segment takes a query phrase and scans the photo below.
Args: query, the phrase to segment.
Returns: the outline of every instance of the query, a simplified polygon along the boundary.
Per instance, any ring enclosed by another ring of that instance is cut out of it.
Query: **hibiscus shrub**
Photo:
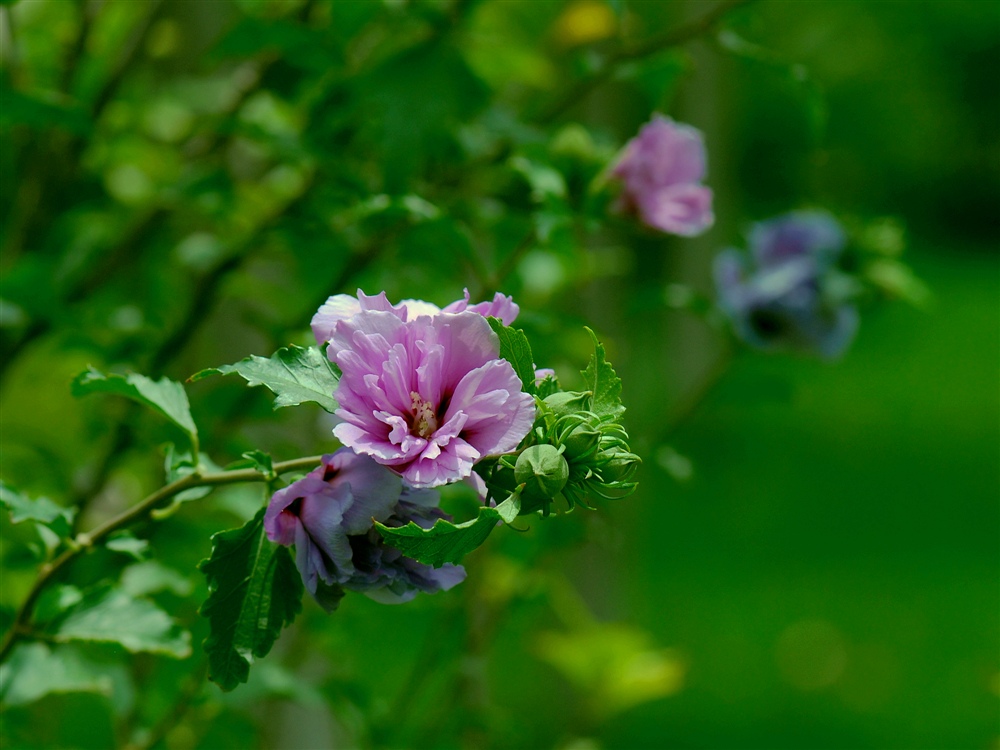
[[[567,511],[592,496],[621,497],[632,493],[639,459],[631,450],[622,424],[621,383],[595,338],[596,351],[583,376],[588,391],[564,392],[551,370],[537,370],[524,332],[507,326],[520,312],[513,300],[498,293],[492,302],[470,305],[468,296],[441,309],[421,299],[391,304],[384,292],[372,297],[359,290],[357,297],[331,296],[312,319],[312,332],[336,369],[326,368],[317,352],[285,363],[277,369],[253,365],[253,360],[229,368],[293,403],[304,383],[334,397],[333,414],[340,420],[332,433],[345,447],[321,459],[316,469],[275,492],[266,510],[238,531],[217,534],[212,557],[202,564],[212,592],[202,611],[211,620],[212,634],[205,644],[210,656],[210,677],[227,689],[248,678],[248,654],[264,656],[279,632],[295,616],[303,587],[327,611],[335,610],[345,591],[357,591],[385,604],[407,602],[419,593],[451,589],[466,577],[460,560],[486,540],[496,525],[536,511],[548,515],[559,498]],[[439,489],[458,482],[470,483],[481,500],[476,516],[459,524],[440,508]],[[271,542],[292,548],[302,586],[288,586],[287,576],[268,576],[260,567],[288,566],[284,549],[259,555],[262,534]],[[256,541],[233,550],[231,538]],[[247,577],[260,585],[245,587]]]

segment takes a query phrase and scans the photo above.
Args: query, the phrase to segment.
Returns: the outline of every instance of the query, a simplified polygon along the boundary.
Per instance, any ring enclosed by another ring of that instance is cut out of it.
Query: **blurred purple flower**
[[[823,268],[835,263],[846,244],[846,235],[838,222],[828,213],[820,211],[796,211],[753,225],[749,234],[749,246],[755,262],[760,268],[775,266],[796,258],[807,257],[812,259]]]
[[[763,350],[796,350],[816,353],[827,358],[839,357],[853,340],[859,321],[857,309],[849,300],[852,293],[851,283],[834,268],[847,239],[834,218],[822,212],[794,212],[755,225],[749,234],[750,256],[729,248],[716,258],[714,271],[720,307],[730,320],[737,336],[749,346]]]
[[[411,520],[422,526],[429,526],[438,518],[446,517],[437,507],[439,499],[436,491],[408,489],[398,477],[370,459],[344,448],[323,457],[321,465],[301,479],[274,494],[265,514],[264,527],[269,540],[286,546],[295,545],[296,563],[307,590],[323,604],[325,589],[338,584],[346,589],[363,592],[380,601],[391,602],[411,600],[419,591],[432,592],[449,589],[465,578],[463,567],[448,564],[435,568],[405,557],[397,550],[385,544],[373,526],[373,519],[391,525],[404,525]]]
[[[645,224],[660,231],[685,236],[694,236],[707,230],[714,222],[712,210],[712,190],[700,184],[706,174],[706,154],[701,132],[687,125],[678,124],[660,114],[656,114],[626,146],[611,174],[623,182],[623,190],[618,207],[625,211],[636,213]]]
[[[483,315],[467,311],[409,318],[402,306],[390,307],[384,295],[361,299],[362,311],[332,323],[327,354],[343,373],[334,395],[340,406],[336,413],[343,421],[333,432],[344,444],[395,471],[415,487],[434,487],[469,477],[474,463],[486,455],[512,451],[532,427],[535,411],[533,398],[522,391],[521,382],[508,362],[499,358],[499,342]]]
[[[313,317],[311,325],[315,338],[321,346],[331,339],[337,323],[361,312],[378,311],[390,312],[404,321],[412,320],[422,315],[433,316],[442,313],[455,313],[468,310],[486,316],[499,318],[507,327],[515,320],[519,312],[519,307],[512,298],[497,292],[491,301],[469,305],[470,295],[468,289],[464,289],[464,298],[451,303],[442,309],[433,304],[421,300],[407,299],[394,306],[389,302],[384,291],[374,296],[368,296],[359,289],[356,297],[344,294],[334,295],[328,298]]]

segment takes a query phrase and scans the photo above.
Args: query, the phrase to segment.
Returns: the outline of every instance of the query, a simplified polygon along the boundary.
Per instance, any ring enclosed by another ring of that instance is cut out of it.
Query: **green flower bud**
[[[521,452],[515,466],[516,483],[526,485],[522,495],[529,499],[552,499],[564,488],[569,476],[569,467],[566,460],[555,446],[545,444],[528,447]]]
[[[569,430],[561,439],[561,443],[565,448],[565,456],[568,461],[572,462],[589,457],[598,449],[601,439],[601,432],[584,422],[581,423]]]
[[[575,414],[582,411],[588,411],[591,405],[591,394],[588,392],[582,392],[560,391],[545,398],[543,402],[558,416],[563,416],[569,414]]]
[[[636,455],[626,451],[617,451],[610,454],[609,459],[601,466],[600,473],[604,482],[608,484],[630,482],[642,460]]]

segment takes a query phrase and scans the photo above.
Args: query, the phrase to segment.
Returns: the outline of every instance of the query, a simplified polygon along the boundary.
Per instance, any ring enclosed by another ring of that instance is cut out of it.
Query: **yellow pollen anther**
[[[416,434],[426,439],[430,437],[438,428],[438,421],[431,403],[423,399],[416,391],[410,393],[413,418],[413,429]]]

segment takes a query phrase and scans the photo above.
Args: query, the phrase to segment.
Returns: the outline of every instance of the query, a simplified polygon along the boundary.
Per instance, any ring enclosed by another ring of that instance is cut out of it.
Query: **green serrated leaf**
[[[594,342],[595,352],[586,368],[582,373],[587,388],[593,394],[592,399],[591,411],[601,417],[610,417],[614,420],[619,420],[626,410],[621,402],[621,395],[622,383],[611,365],[605,358],[605,349],[591,329],[587,328]]]
[[[289,625],[300,611],[303,586],[298,572],[287,548],[270,542],[263,531],[263,517],[266,509],[262,508],[244,527],[214,534],[211,557],[198,565],[206,576],[210,594],[199,612],[210,620],[210,634],[203,644],[209,659],[209,677],[227,692],[247,680],[251,661],[264,656],[269,652],[283,627]]]
[[[60,642],[79,641],[118,643],[132,653],[144,652],[161,654],[177,658],[185,658],[191,654],[190,633],[178,626],[168,614],[151,601],[132,597],[122,589],[105,587],[90,592],[63,616],[52,622],[47,629],[52,639]]]
[[[520,510],[520,488],[495,508],[485,506],[480,508],[478,517],[458,525],[439,518],[431,528],[425,529],[411,522],[401,527],[388,527],[376,521],[375,526],[387,544],[401,551],[405,555],[425,564],[439,566],[445,563],[458,563],[467,554],[480,546],[488,537],[499,521],[510,523],[516,518]]]
[[[510,362],[522,383],[524,391],[530,394],[535,392],[535,369],[530,345],[522,330],[504,326],[501,320],[489,316],[487,320],[493,331],[497,334],[500,344],[500,357]]]
[[[316,347],[301,347],[292,345],[278,350],[268,359],[254,355],[235,364],[206,369],[192,376],[189,380],[193,382],[212,375],[237,373],[247,380],[249,387],[263,385],[275,394],[274,408],[293,406],[308,402],[316,403],[331,414],[339,407],[332,395],[338,384],[338,378],[329,359]]]
[[[76,508],[68,508],[60,506],[46,497],[30,498],[0,482],[0,503],[7,507],[11,514],[11,521],[16,524],[26,520],[36,522],[47,527],[57,534],[60,538],[64,538],[70,534],[73,519],[76,513]]]
[[[72,646],[58,646],[51,648],[45,644],[35,642],[18,646],[7,663],[0,667],[0,703],[6,706],[13,706],[27,704],[47,695],[80,692],[92,692],[110,696],[113,688],[113,682],[107,671],[107,665],[94,662],[85,658]]]
[[[193,448],[197,451],[198,441],[197,429],[190,413],[190,407],[184,387],[179,383],[164,377],[157,381],[142,375],[131,373],[125,376],[114,374],[106,375],[90,367],[74,379],[71,389],[73,396],[80,397],[96,393],[108,393],[125,397],[142,404],[156,411],[179,427],[188,437]]]

